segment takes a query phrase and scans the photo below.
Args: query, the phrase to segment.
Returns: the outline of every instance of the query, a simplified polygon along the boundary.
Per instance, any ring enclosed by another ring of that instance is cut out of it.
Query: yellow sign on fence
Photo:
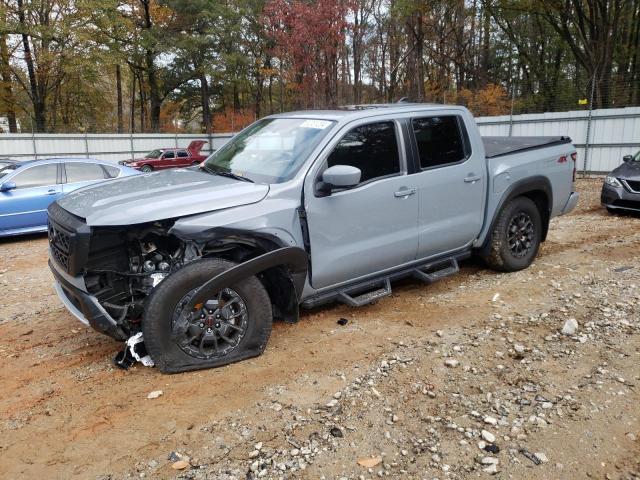
[[[587,105],[588,103],[588,99],[579,99],[578,102],[579,105]]]

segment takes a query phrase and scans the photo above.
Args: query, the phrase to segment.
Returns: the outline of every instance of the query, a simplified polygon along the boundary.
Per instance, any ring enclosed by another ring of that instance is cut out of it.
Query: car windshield
[[[162,155],[162,151],[160,150],[153,150],[148,154],[144,157],[147,158],[153,159],[158,158]]]
[[[237,135],[221,148],[206,159],[204,166],[207,171],[228,173],[244,177],[256,182],[267,183],[280,183],[291,179],[299,169],[310,153],[336,122],[325,120],[309,119],[271,118],[258,121]]]
[[[638,151],[634,158],[634,161],[639,162],[640,162],[640,151]]]
[[[17,165],[13,163],[8,163],[0,162],[0,178],[1,178],[13,172],[17,167]]]

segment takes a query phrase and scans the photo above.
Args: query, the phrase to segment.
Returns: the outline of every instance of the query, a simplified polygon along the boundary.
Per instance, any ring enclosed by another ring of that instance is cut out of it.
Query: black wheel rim
[[[172,316],[173,339],[182,351],[192,357],[205,360],[213,358],[226,356],[234,350],[245,336],[248,324],[248,314],[246,304],[239,294],[232,289],[227,288],[220,291],[216,297],[196,306],[192,311],[184,311],[184,307],[188,304],[196,289],[190,292],[181,299]],[[176,328],[177,324],[183,325],[187,328]]]
[[[533,222],[530,216],[524,212],[519,212],[510,220],[507,232],[509,249],[513,256],[519,258],[527,256],[533,248],[535,239],[535,230]]]

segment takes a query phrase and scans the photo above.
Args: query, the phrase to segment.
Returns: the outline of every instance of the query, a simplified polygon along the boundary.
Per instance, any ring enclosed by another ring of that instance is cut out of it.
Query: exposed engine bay
[[[124,331],[131,335],[139,332],[145,301],[152,290],[169,275],[187,263],[201,257],[202,253],[196,243],[184,242],[167,234],[164,228],[154,226],[148,228],[126,231],[110,229],[100,229],[93,233],[84,277],[87,291],[96,297],[99,302],[116,321]]]

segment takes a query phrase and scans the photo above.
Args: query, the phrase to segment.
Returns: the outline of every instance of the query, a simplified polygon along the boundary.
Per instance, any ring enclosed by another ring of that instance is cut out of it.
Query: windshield
[[[634,161],[639,162],[640,162],[640,151],[638,151],[634,158]]]
[[[8,163],[0,162],[0,178],[1,178],[13,172],[17,167],[17,165],[12,163]]]
[[[160,158],[161,154],[162,156],[162,151],[160,150],[154,150],[145,156],[145,158],[155,159],[156,158]]]
[[[205,165],[206,170],[230,173],[263,183],[280,183],[291,179],[299,169],[310,153],[333,126],[334,122],[325,120],[303,119],[272,118],[258,121],[233,138],[220,149],[207,158]]]

